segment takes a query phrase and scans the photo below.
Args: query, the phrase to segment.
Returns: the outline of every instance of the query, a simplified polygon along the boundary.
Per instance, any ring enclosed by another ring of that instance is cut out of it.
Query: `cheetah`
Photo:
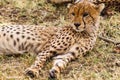
[[[23,54],[27,52],[29,53],[30,52],[37,54],[35,62],[29,67],[25,70],[25,74],[31,77],[31,78],[36,77],[38,77],[41,70],[45,65],[45,63],[48,59],[53,58],[53,65],[49,72],[50,79],[51,78],[57,78],[62,71],[64,70],[68,63],[82,55],[87,51],[91,50],[95,44],[97,38],[99,27],[100,14],[101,12],[104,8],[104,4],[101,4],[97,5],[85,0],[80,1],[80,2],[73,5],[69,6],[69,14],[71,17],[71,22],[72,22],[69,26],[57,27],[59,28],[53,27],[45,27],[35,26],[17,25],[13,25],[7,26],[9,25],[4,25],[0,27],[0,50],[4,55],[17,54]]]
[[[69,14],[71,18],[72,22],[73,23],[69,26],[66,26],[59,28],[55,35],[51,38],[49,43],[44,46],[45,47],[38,55],[35,62],[34,62],[32,66],[27,69],[26,72],[29,76],[33,77],[35,76],[39,76],[39,73],[41,69],[48,58],[53,57],[53,66],[50,70],[49,72],[49,76],[52,78],[57,78],[59,75],[65,68],[70,61],[74,60],[87,51],[91,50],[93,47],[96,41],[98,33],[99,27],[100,14],[101,12],[104,8],[104,4],[102,4],[96,5],[88,1],[84,1],[84,0],[80,2],[70,6],[69,10]]]
[[[107,16],[105,15],[110,16],[114,14],[114,11],[120,12],[120,0],[87,0],[92,2],[94,2],[92,3],[99,4],[104,3],[105,5],[105,7],[101,14],[103,16]],[[69,3],[73,3],[73,4],[78,2],[82,0],[46,0],[50,3],[57,4]]]

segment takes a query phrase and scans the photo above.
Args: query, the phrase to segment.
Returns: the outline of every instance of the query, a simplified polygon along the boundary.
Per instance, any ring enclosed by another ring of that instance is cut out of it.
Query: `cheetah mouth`
[[[80,29],[73,29],[77,32],[81,32],[86,31],[84,29],[78,30]]]
[[[78,29],[78,27],[74,27],[76,28],[72,28],[77,32],[82,32],[86,29]]]

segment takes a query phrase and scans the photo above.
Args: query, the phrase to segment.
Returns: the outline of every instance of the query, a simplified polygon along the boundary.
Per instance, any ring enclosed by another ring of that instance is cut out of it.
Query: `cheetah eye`
[[[83,15],[83,17],[85,17],[89,15],[86,11]]]
[[[75,16],[75,13],[70,13],[74,16]]]

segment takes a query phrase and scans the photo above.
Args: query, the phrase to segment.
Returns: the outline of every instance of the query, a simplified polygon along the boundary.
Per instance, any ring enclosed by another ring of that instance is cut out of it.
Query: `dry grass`
[[[81,57],[77,60],[69,64],[69,65],[60,77],[60,80],[120,80],[120,56],[119,52],[118,54],[113,52],[114,45],[110,43],[107,43],[103,41],[98,39],[95,46],[93,50],[88,52],[87,53],[84,57]],[[28,0],[0,0],[0,22],[1,24],[6,23],[6,24],[10,23],[15,24],[32,24],[37,25],[56,26],[61,26],[67,24],[65,20],[67,19],[66,15],[67,11],[66,7],[64,6],[57,7],[52,5],[45,2],[45,0],[34,0],[36,1]],[[35,58],[35,56],[31,56],[27,54],[25,54],[23,55],[18,57],[12,56],[11,57],[5,56],[0,56],[0,80],[33,80],[28,77],[24,75],[24,70],[31,65]],[[100,33],[104,36],[115,40],[120,41],[120,14],[118,13],[115,14],[115,15],[110,18],[109,18],[102,20],[101,21],[101,26]],[[34,79],[37,80],[47,80],[46,78],[48,74],[48,71],[52,65],[50,63],[46,63],[46,65],[41,72],[39,79]]]

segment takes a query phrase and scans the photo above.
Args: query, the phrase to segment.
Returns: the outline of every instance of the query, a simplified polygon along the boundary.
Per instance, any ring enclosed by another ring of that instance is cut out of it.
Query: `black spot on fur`
[[[24,34],[23,36],[22,34],[22,38],[25,38]]]
[[[55,55],[57,52],[56,51],[52,51],[53,54]]]
[[[35,34],[30,34],[33,36]]]
[[[25,32],[25,30],[22,31]]]
[[[14,39],[14,46],[16,46],[16,41]]]
[[[18,27],[17,29],[19,30],[21,28]]]
[[[76,50],[79,50],[79,47],[76,47]]]
[[[13,35],[10,35],[11,38],[13,38]]]
[[[20,32],[16,32],[16,34],[20,34]]]
[[[21,50],[21,46],[18,47],[19,51]]]
[[[85,47],[86,51],[88,48],[89,47]]]
[[[60,48],[63,48],[63,46],[60,46]]]
[[[17,42],[19,42],[19,38],[17,38]]]
[[[29,34],[31,32],[26,32]]]
[[[6,33],[4,33],[3,36],[6,36]]]
[[[64,39],[64,37],[61,38]]]
[[[35,38],[32,38],[32,40],[35,40]]]
[[[27,37],[27,39],[30,39],[30,37]]]
[[[73,52],[71,52],[71,55],[75,57],[75,53]]]
[[[16,29],[13,30],[16,31]]]
[[[60,45],[60,43],[56,44],[59,45]]]
[[[64,44],[64,46],[67,46],[67,44]]]
[[[69,39],[69,37],[65,38],[68,39]]]
[[[66,51],[68,49],[66,48],[63,50]]]
[[[35,35],[38,35],[36,32]]]

